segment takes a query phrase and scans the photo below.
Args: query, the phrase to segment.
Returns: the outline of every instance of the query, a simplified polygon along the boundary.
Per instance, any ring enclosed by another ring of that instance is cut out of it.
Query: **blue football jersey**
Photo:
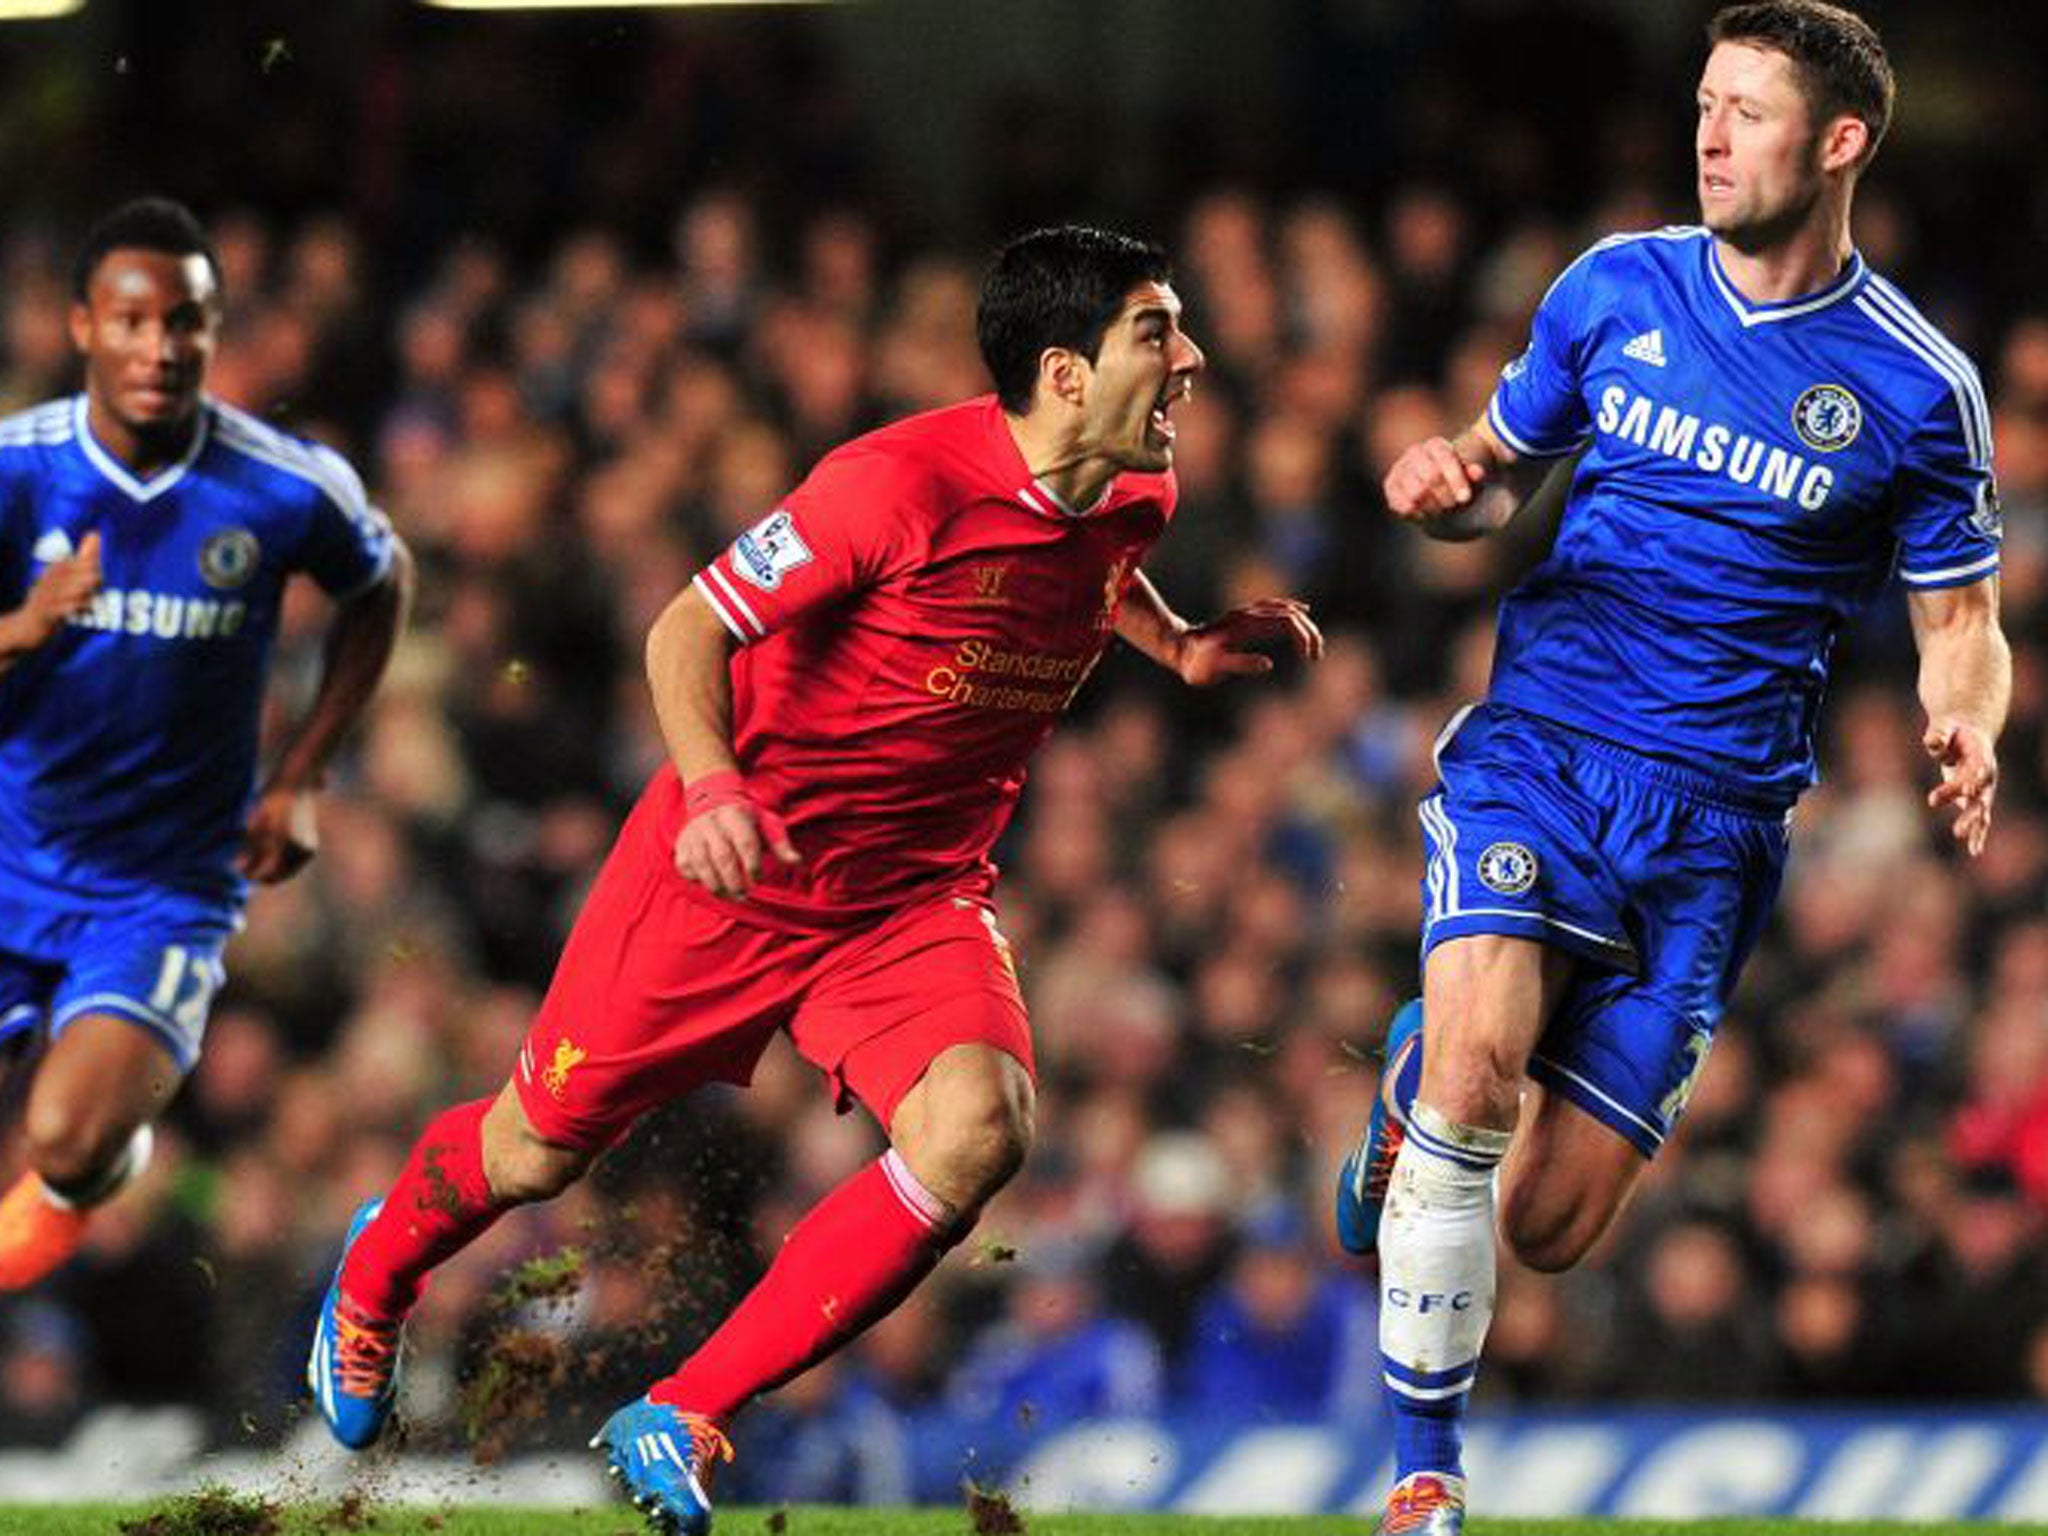
[[[231,868],[254,787],[260,706],[286,578],[304,570],[336,599],[355,595],[385,577],[394,553],[390,525],[368,504],[359,478],[340,456],[209,399],[189,453],[143,482],[91,438],[82,394],[0,420],[0,611],[19,607],[40,571],[100,533],[103,585],[92,606],[0,678],[0,904],[48,911],[156,888],[239,902],[245,885]]]
[[[1675,228],[1601,241],[1561,274],[1538,309],[1527,352],[1507,366],[1487,413],[1492,429],[1519,454],[1542,457],[1584,449],[1551,555],[1503,602],[1491,698],[1654,755],[1685,761],[1751,793],[1789,802],[1814,778],[1814,726],[1836,637],[1845,621],[1896,573],[1910,589],[1983,581],[1998,571],[2000,530],[1984,392],[1972,363],[1859,256],[1824,290],[1784,303],[1750,303],[1728,281],[1706,229]]]

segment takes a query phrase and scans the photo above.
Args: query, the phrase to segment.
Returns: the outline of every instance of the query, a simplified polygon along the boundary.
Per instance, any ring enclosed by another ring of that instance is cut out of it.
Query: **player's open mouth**
[[[1187,389],[1176,387],[1162,393],[1150,414],[1149,421],[1152,430],[1169,441],[1175,437],[1175,429],[1169,414],[1174,405],[1187,394]]]

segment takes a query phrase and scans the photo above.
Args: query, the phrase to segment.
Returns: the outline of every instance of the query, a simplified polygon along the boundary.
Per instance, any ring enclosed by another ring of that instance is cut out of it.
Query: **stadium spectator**
[[[963,1418],[977,1423],[1047,1429],[1099,1418],[1139,1416],[1158,1412],[1166,1398],[1158,1344],[1145,1328],[1126,1318],[1103,1312],[1096,1272],[1100,1257],[1079,1241],[1054,1239],[1033,1245],[1019,1254],[1001,1320],[979,1333],[947,1383],[947,1402]]]
[[[1194,1412],[1262,1420],[1354,1423],[1379,1413],[1376,1300],[1368,1287],[1351,1275],[1330,1273],[1320,1260],[1320,1243],[1299,1211],[1274,1196],[1239,1225],[1237,1251],[1225,1279],[1204,1298],[1195,1315],[1187,1361],[1175,1401]]]

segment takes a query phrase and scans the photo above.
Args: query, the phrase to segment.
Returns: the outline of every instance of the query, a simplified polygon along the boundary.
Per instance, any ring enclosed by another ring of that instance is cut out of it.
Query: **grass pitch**
[[[646,1527],[624,1506],[574,1510],[382,1507],[347,1500],[338,1505],[288,1506],[229,1495],[203,1494],[142,1505],[0,1506],[0,1530],[11,1536],[641,1536]],[[1176,1514],[1044,1514],[1016,1512],[997,1499],[972,1507],[906,1510],[802,1506],[785,1509],[737,1508],[718,1512],[715,1536],[1170,1536],[1362,1536],[1368,1523],[1357,1514],[1272,1518],[1191,1516]],[[1471,1525],[1471,1536],[1561,1536],[1585,1531],[1601,1536],[1987,1536],[2011,1536],[2048,1527],[1984,1522],[1916,1523],[1838,1523],[1777,1519],[1740,1519],[1687,1522],[1602,1520],[1524,1521],[1479,1519]]]

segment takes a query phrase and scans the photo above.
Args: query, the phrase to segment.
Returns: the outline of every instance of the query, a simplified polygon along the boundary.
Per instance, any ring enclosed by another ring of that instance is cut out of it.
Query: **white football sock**
[[[1381,1288],[1380,1339],[1387,1384],[1397,1411],[1403,1398],[1416,1404],[1450,1404],[1469,1391],[1492,1313],[1495,1293],[1494,1174],[1511,1141],[1511,1132],[1456,1125],[1419,1099],[1412,1107],[1404,1140],[1394,1167],[1380,1228]]]

